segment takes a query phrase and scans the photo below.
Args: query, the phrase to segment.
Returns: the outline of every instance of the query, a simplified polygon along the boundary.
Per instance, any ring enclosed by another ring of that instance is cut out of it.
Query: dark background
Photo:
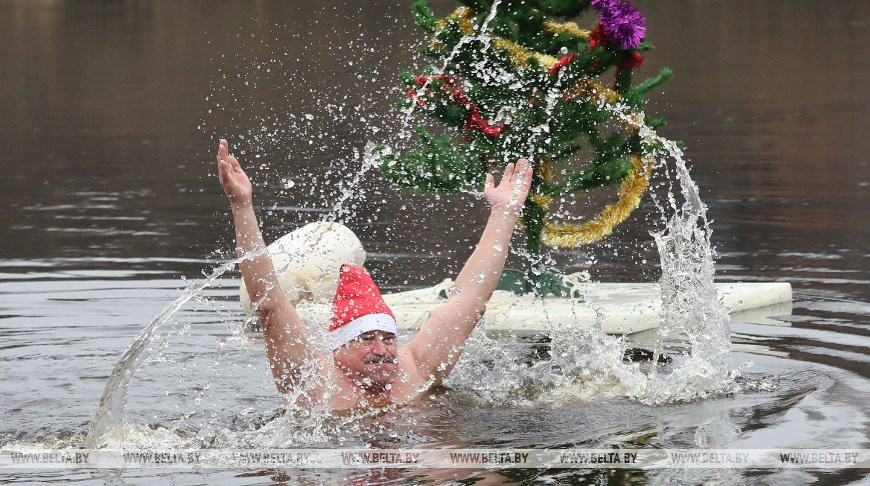
[[[268,241],[323,214],[337,202],[339,181],[350,179],[361,163],[352,154],[367,142],[394,137],[398,121],[391,104],[400,97],[396,73],[416,66],[416,47],[426,38],[411,20],[409,2],[359,1],[334,2],[126,1],[86,2],[0,1],[0,128],[2,180],[0,223],[0,259],[97,268],[119,264],[170,269],[193,276],[233,248],[225,201],[213,176],[212,155],[218,136],[227,136],[254,179]],[[648,19],[648,38],[656,45],[639,77],[670,65],[676,76],[651,97],[650,112],[670,120],[660,133],[686,142],[693,174],[710,209],[722,277],[734,273],[775,278],[781,274],[764,274],[771,256],[839,251],[855,254],[850,264],[866,269],[867,212],[870,195],[868,84],[870,61],[866,44],[870,3],[862,1],[706,1],[635,2]],[[349,200],[347,223],[361,236],[370,255],[369,264],[388,287],[419,286],[453,275],[486,220],[485,204],[465,194],[434,199],[391,188],[372,170]],[[581,251],[556,251],[556,262],[568,271],[591,267],[594,276],[605,280],[656,279],[656,258],[648,232],[658,216],[643,216],[653,210],[649,202],[609,240]],[[600,193],[585,212],[595,212],[614,194]],[[453,2],[432,2],[437,14],[447,14]]]
[[[399,70],[416,67],[416,48],[426,37],[411,21],[409,1],[88,1],[0,0],[0,399],[0,445],[22,441],[49,447],[80,446],[113,366],[134,339],[195,278],[232,253],[233,237],[225,199],[213,174],[217,136],[226,136],[254,179],[267,240],[329,213],[361,164],[353,155],[369,141],[391,140],[402,123],[393,110]],[[794,289],[793,311],[761,325],[732,321],[732,362],[746,379],[744,391],[716,399],[651,407],[626,398],[564,404],[544,396],[537,407],[493,407],[473,399],[434,408],[433,430],[480,445],[555,447],[729,447],[733,448],[866,447],[865,392],[870,374],[870,264],[868,210],[870,195],[868,83],[870,76],[870,2],[798,0],[635,0],[648,21],[648,38],[656,45],[639,77],[670,65],[676,76],[651,96],[650,114],[669,118],[660,134],[686,142],[688,159],[713,223],[719,281],[789,281]],[[242,329],[235,273],[211,283],[207,296],[166,317],[156,356],[167,361],[136,377],[126,412],[133,425],[176,423],[181,405],[203,395],[203,383],[215,383],[205,400],[207,429],[236,430],[253,420],[241,408],[271,411],[280,406],[261,347],[222,345]],[[369,254],[368,265],[384,290],[429,285],[454,276],[484,225],[486,205],[468,195],[425,197],[392,188],[371,170],[341,207],[346,221],[361,237]],[[589,268],[593,277],[607,281],[655,280],[658,260],[648,232],[662,226],[650,197],[613,237],[585,249],[554,251],[556,265],[567,272]],[[722,472],[664,470],[660,472],[546,472],[543,481],[647,479],[692,484],[722,480]],[[840,472],[771,471],[770,483],[845,482]],[[580,197],[571,214],[588,216],[614,197],[604,190],[589,201]],[[413,415],[412,442],[425,441],[428,418]],[[234,471],[208,475],[213,482],[239,483]],[[653,189],[661,196],[668,182],[659,172]],[[46,471],[44,481],[82,478]],[[441,16],[456,6],[440,0],[433,5]],[[611,394],[610,382],[591,395]],[[765,472],[745,470],[754,479]]]

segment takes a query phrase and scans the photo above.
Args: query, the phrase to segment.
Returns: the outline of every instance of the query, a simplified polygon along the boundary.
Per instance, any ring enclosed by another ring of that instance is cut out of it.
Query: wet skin
[[[218,178],[231,204],[236,236],[237,255],[243,257],[239,265],[251,302],[258,302],[257,313],[264,331],[266,349],[278,391],[286,397],[293,388],[302,387],[306,392],[302,399],[315,402],[326,400],[331,408],[339,410],[361,407],[382,407],[414,401],[429,389],[440,384],[451,371],[463,352],[466,340],[482,316],[500,278],[509,249],[511,237],[531,185],[532,165],[526,158],[507,165],[498,184],[492,174],[487,174],[483,194],[491,210],[479,243],[455,279],[455,289],[445,302],[434,308],[413,338],[401,350],[397,350],[395,335],[378,331],[366,333],[333,352],[332,356],[312,344],[299,315],[282,290],[270,259],[264,250],[265,246],[252,202],[252,185],[237,159],[229,153],[229,143],[221,138],[217,152]],[[314,365],[317,378],[328,378],[324,384],[305,383],[302,370]]]
[[[387,390],[398,375],[398,358],[397,339],[395,334],[377,330],[364,333],[337,349],[333,356],[337,367],[352,381],[365,384],[367,379],[372,382],[366,387],[375,390]]]

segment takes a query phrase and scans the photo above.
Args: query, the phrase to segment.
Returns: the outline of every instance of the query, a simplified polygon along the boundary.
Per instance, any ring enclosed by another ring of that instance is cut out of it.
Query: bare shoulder
[[[308,369],[298,375],[296,381],[284,395],[285,405],[290,405],[292,399],[296,407],[305,407],[317,404],[326,398],[326,385],[334,381],[337,370],[335,363],[325,352],[313,352],[309,363],[304,366]]]
[[[420,366],[411,350],[410,343],[399,350],[399,372],[395,382],[392,395],[401,402],[413,401],[427,390],[433,382],[433,377],[429,376],[424,376]]]

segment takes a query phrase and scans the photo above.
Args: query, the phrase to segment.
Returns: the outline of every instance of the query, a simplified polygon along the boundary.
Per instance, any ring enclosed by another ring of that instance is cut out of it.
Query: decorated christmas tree
[[[573,248],[606,237],[639,203],[655,163],[654,148],[639,136],[639,126],[659,127],[664,120],[644,118],[645,94],[668,79],[672,73],[667,69],[635,85],[633,75],[644,63],[644,53],[653,48],[645,39],[646,20],[634,6],[622,0],[460,0],[461,6],[445,18],[437,18],[423,0],[412,6],[416,22],[432,36],[422,52],[434,61],[422,74],[407,72],[400,75],[408,97],[399,103],[405,113],[423,113],[438,123],[416,126],[417,143],[403,150],[384,148],[381,172],[392,183],[419,191],[444,193],[481,190],[486,172],[495,172],[519,158],[528,158],[534,165],[532,189],[523,211],[526,250],[532,261],[528,289],[546,287],[537,260],[542,245]],[[581,224],[559,224],[547,214],[553,200],[619,183],[619,199]]]

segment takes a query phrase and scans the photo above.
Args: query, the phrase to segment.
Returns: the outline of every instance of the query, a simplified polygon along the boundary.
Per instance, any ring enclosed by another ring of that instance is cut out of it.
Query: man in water
[[[452,370],[462,353],[466,340],[483,314],[501,276],[508,253],[511,237],[531,184],[532,168],[525,158],[508,165],[498,186],[491,174],[487,174],[484,195],[491,207],[491,213],[478,245],[456,278],[455,289],[446,301],[434,309],[411,341],[401,349],[397,349],[395,322],[371,279],[363,269],[346,265],[341,268],[330,333],[335,343],[331,355],[313,345],[297,312],[282,290],[265,246],[252,205],[252,185],[236,158],[229,153],[227,140],[220,139],[217,156],[219,181],[230,201],[235,225],[238,256],[258,255],[240,262],[241,273],[252,302],[259,302],[257,312],[263,328],[267,353],[278,390],[285,397],[292,388],[304,387],[306,398],[315,402],[326,400],[333,410],[374,407],[379,408],[413,401],[428,389],[439,384]],[[334,385],[330,394],[320,383],[304,383],[301,377],[303,367],[312,365]]]

